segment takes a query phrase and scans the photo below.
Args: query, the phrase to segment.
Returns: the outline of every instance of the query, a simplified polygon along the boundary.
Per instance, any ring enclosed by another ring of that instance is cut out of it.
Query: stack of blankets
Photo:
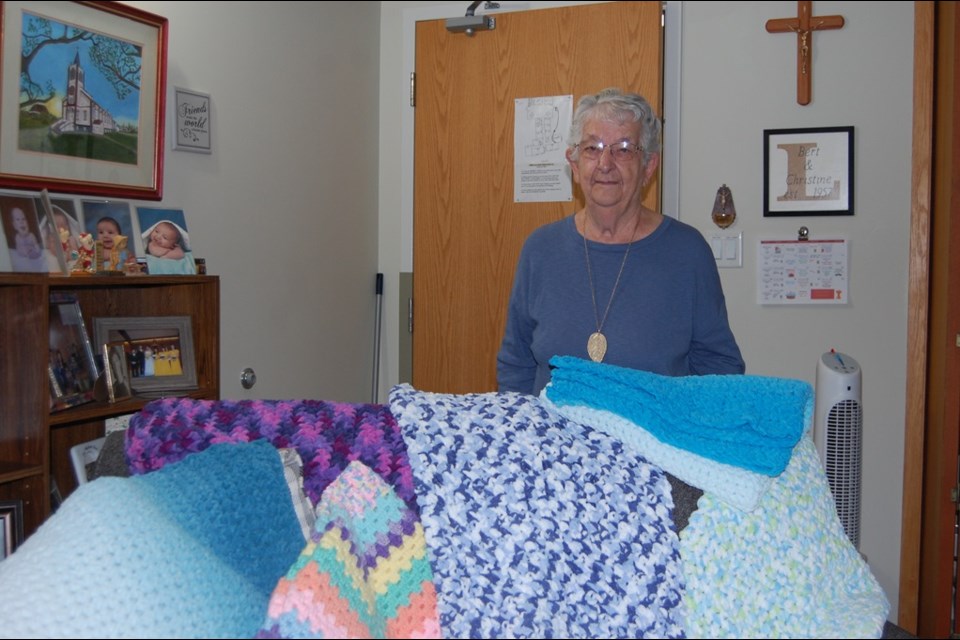
[[[0,565],[3,636],[170,637],[731,637],[880,637],[890,606],[868,566],[845,535],[812,440],[812,388],[802,381],[748,376],[672,378],[569,358],[555,358],[552,380],[540,397],[509,393],[436,394],[399,384],[384,405],[312,401],[211,401],[166,398],[151,403],[132,420],[125,443],[130,478],[99,478],[76,491],[41,529]],[[315,507],[315,520],[305,541],[276,450],[295,449],[302,461],[304,493]],[[673,477],[703,492],[684,527],[677,526]]]

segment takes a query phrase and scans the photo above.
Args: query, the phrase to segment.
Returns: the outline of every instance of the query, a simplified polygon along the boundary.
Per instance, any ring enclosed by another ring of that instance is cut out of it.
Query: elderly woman
[[[539,394],[550,378],[549,359],[555,355],[570,355],[670,376],[744,373],[745,365],[729,324],[719,275],[710,246],[696,228],[642,206],[644,190],[659,166],[661,124],[647,101],[640,95],[609,89],[581,98],[574,114],[566,157],[586,200],[584,210],[539,228],[528,237],[521,252],[509,304],[505,332],[496,362],[499,390]]]

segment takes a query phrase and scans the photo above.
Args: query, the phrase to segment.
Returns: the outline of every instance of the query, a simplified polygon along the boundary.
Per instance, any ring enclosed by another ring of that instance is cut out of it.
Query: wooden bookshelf
[[[0,451],[0,500],[21,499],[24,505],[24,535],[29,535],[51,514],[50,495],[54,482],[64,498],[77,487],[69,455],[69,447],[104,435],[104,420],[138,411],[154,397],[132,397],[115,403],[91,402],[51,414],[50,395],[47,371],[49,352],[49,300],[51,292],[66,292],[77,296],[88,333],[92,339],[94,317],[190,316],[198,387],[194,390],[169,393],[203,399],[219,399],[219,276],[50,276],[43,274],[0,273]]]

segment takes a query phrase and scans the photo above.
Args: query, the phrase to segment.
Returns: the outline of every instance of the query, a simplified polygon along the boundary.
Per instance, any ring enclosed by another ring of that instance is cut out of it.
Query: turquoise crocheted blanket
[[[813,391],[809,384],[798,380],[757,376],[706,375],[676,378],[563,356],[550,359],[553,369],[547,396],[558,405],[581,405],[610,411],[641,425],[663,442],[714,460],[774,477],[783,472],[805,427],[804,415]]]

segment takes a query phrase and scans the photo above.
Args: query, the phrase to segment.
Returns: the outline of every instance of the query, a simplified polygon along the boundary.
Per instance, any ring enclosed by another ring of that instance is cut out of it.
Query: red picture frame
[[[100,1],[62,2],[32,0],[0,3],[0,187],[148,200],[162,199],[168,19],[121,3]]]

